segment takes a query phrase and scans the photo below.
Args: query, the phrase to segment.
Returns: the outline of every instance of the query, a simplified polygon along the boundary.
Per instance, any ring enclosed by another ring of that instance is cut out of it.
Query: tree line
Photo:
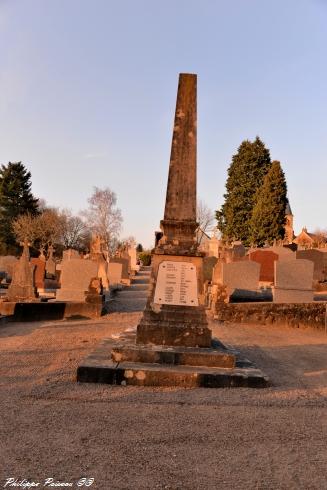
[[[88,208],[79,215],[75,215],[69,210],[48,206],[45,201],[34,196],[31,189],[31,174],[21,162],[10,162],[6,165],[1,165],[0,172],[0,255],[15,254],[19,253],[19,244],[27,240],[34,249],[43,253],[51,245],[56,245],[56,249],[74,248],[81,251],[87,251],[90,246],[91,237],[93,233],[101,237],[104,251],[111,255],[115,252],[116,248],[121,245],[119,238],[123,219],[121,211],[117,206],[117,198],[115,193],[108,188],[102,189],[95,187],[93,193],[88,200]]]

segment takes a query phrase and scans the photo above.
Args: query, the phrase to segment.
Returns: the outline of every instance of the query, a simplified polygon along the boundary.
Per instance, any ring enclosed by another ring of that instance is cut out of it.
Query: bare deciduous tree
[[[89,233],[85,224],[81,217],[73,215],[71,211],[67,209],[63,209],[60,213],[60,241],[66,249],[71,248],[78,249],[83,247],[87,238],[89,238]]]
[[[27,239],[32,245],[37,237],[37,233],[35,223],[35,216],[33,216],[29,213],[21,215],[15,219],[12,223],[12,229],[15,236],[18,242],[23,243]]]
[[[123,218],[122,220],[121,210],[116,207],[117,199],[115,193],[108,188],[101,189],[95,186],[92,196],[88,200],[89,208],[85,213],[85,217],[89,228],[92,232],[100,236],[103,241],[105,250],[110,255],[112,255],[117,244],[118,237],[121,229]]]
[[[40,250],[43,252],[45,248],[51,244],[53,245],[60,237],[60,216],[58,210],[54,208],[47,208],[43,213],[35,217],[35,223],[37,239],[40,244]]]
[[[203,237],[203,233],[208,233],[213,230],[214,220],[214,214],[210,208],[206,205],[204,201],[200,199],[197,204],[197,221],[199,225],[197,232],[198,240],[198,245],[200,244]]]
[[[60,219],[58,210],[48,208],[39,215],[33,216],[29,214],[19,216],[13,223],[12,226],[14,233],[17,239],[17,241],[22,242],[26,239],[32,244],[36,244],[41,251],[42,255],[46,247],[55,243],[59,236],[60,230]]]
[[[319,248],[327,244],[327,229],[316,229],[314,232],[315,237],[314,241],[314,245]]]

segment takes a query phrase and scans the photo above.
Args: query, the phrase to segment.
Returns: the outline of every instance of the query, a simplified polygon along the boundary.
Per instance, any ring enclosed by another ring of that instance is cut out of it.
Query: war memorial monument
[[[98,349],[82,362],[77,371],[77,380],[81,382],[96,382],[123,385],[201,387],[232,387],[236,386],[265,387],[269,379],[248,360],[240,358],[237,352],[227,348],[218,340],[213,338],[209,328],[204,304],[203,283],[203,253],[198,250],[195,238],[195,233],[198,226],[196,219],[196,161],[197,139],[197,76],[193,74],[180,74],[174,124],[164,217],[160,224],[161,236],[153,251],[151,276],[147,302],[141,319],[136,331],[123,333],[118,340],[104,339]]]

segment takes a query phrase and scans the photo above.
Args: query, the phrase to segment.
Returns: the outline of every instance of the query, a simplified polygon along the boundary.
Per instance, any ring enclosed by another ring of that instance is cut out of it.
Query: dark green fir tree
[[[6,165],[2,165],[0,170],[0,254],[13,253],[17,252],[17,243],[12,231],[12,221],[20,215],[28,213],[34,215],[38,213],[38,200],[33,195],[31,191],[31,174],[21,162],[14,163],[10,162]]]
[[[254,141],[245,140],[241,143],[237,153],[233,156],[231,164],[228,170],[228,176],[226,184],[226,192],[224,195],[225,201],[220,210],[216,211],[216,216],[218,223],[218,228],[221,232],[223,238],[227,241],[240,240],[246,245],[250,245],[251,241],[251,228],[250,224],[257,191],[261,186],[265,177],[271,166],[270,153],[258,136]]]
[[[262,246],[266,243],[271,244],[276,240],[283,240],[285,231],[284,227],[285,223],[285,211],[287,203],[287,187],[284,174],[279,161],[273,161],[270,169],[264,179],[263,184],[257,193],[256,202],[253,210],[251,222],[251,241],[258,246]]]

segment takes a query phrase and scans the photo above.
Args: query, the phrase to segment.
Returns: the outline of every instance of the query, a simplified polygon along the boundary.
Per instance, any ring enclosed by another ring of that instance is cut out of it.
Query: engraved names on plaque
[[[190,262],[164,261],[160,263],[159,268],[155,292],[154,299],[154,303],[159,304],[163,304],[189,306],[198,306],[197,276],[195,265]]]

